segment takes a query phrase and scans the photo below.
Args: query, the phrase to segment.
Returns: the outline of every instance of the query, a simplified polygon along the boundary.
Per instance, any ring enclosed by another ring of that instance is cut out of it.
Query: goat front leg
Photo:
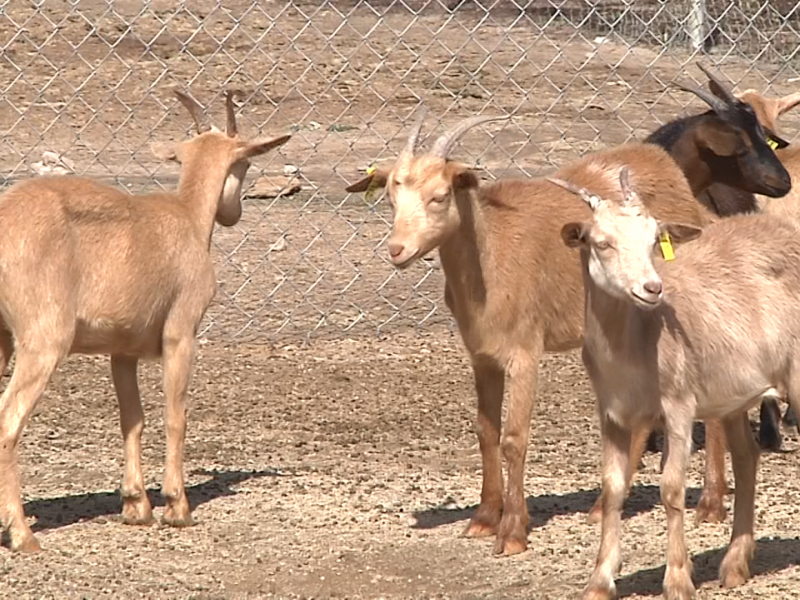
[[[661,480],[661,498],[667,515],[667,542],[666,571],[663,583],[664,597],[668,600],[687,600],[695,595],[695,589],[691,579],[692,563],[685,546],[685,486],[686,472],[691,453],[693,417],[686,402],[664,403],[666,445],[666,458]]]
[[[749,563],[753,556],[755,547],[754,536],[754,522],[755,488],[759,454],[759,449],[753,438],[747,413],[743,412],[725,419],[724,424],[731,451],[735,482],[734,512],[732,538],[727,552],[720,566],[720,579],[723,586],[729,588],[744,584],[750,576]]]
[[[531,416],[536,392],[539,359],[541,352],[528,354],[520,353],[513,357],[507,369],[509,380],[509,401],[505,426],[501,444],[502,452],[507,464],[508,476],[503,506],[503,512],[494,546],[495,554],[513,555],[525,551],[527,547],[527,530],[529,518],[524,492],[525,461],[529,441]]]
[[[703,491],[696,509],[696,523],[719,523],[724,521],[726,517],[726,512],[724,500],[728,492],[725,469],[726,437],[722,422],[718,420],[706,420],[705,425],[705,475]]]
[[[621,515],[626,493],[626,474],[629,470],[630,455],[632,444],[631,431],[610,420],[606,414],[600,414],[602,456],[602,504],[601,541],[595,567],[588,584],[583,594],[584,600],[607,600],[616,596],[616,588],[614,579],[621,565],[620,539],[621,531]]]
[[[10,382],[0,398],[0,522],[8,530],[11,550],[27,553],[38,552],[41,548],[26,521],[21,498],[20,476],[18,462],[18,444],[25,425],[59,363],[66,354],[66,348],[55,348],[45,342],[22,344],[17,353],[16,363]]]
[[[145,525],[152,522],[152,508],[145,489],[141,465],[141,437],[145,425],[137,377],[137,358],[115,355],[111,359],[112,377],[120,411],[120,423],[123,437],[125,469],[121,489],[123,505],[122,515],[124,523],[134,525]]]
[[[494,363],[478,358],[473,358],[473,367],[478,400],[477,432],[482,460],[482,485],[480,505],[470,521],[464,533],[469,537],[482,537],[496,534],[501,520],[503,509],[503,479],[500,449],[501,419],[505,372]]]
[[[625,474],[625,499],[629,496],[632,480],[636,473],[643,454],[653,428],[646,426],[640,426],[635,429],[631,441],[630,453]],[[601,489],[601,493],[590,510],[586,521],[591,524],[596,524],[602,520],[603,508],[603,489]]]
[[[167,502],[162,520],[166,524],[178,527],[189,526],[193,524],[184,484],[183,467],[186,426],[186,408],[189,384],[195,348],[193,330],[181,333],[172,333],[167,329],[164,336],[163,353],[165,408],[165,420],[167,443],[166,459],[162,492]]]

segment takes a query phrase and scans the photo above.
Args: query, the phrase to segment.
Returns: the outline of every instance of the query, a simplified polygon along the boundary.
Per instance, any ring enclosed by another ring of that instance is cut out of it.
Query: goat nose
[[[648,292],[655,295],[660,295],[663,289],[663,285],[662,285],[661,281],[648,281],[644,283],[644,289]]]
[[[392,258],[396,258],[402,254],[405,248],[402,243],[394,242],[390,242],[388,245],[389,252]]]

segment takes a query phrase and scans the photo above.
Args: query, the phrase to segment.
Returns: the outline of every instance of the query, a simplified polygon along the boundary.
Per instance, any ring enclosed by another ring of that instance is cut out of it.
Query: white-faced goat
[[[402,269],[438,247],[445,278],[445,301],[457,321],[461,336],[471,358],[478,400],[477,432],[482,456],[483,478],[480,504],[465,532],[471,536],[496,535],[494,552],[512,554],[526,549],[528,516],[524,492],[524,468],[540,358],[545,351],[559,352],[579,348],[583,333],[583,295],[579,260],[562,245],[559,234],[563,222],[590,217],[587,208],[571,201],[569,193],[555,188],[543,179],[507,180],[480,187],[478,176],[469,167],[447,159],[458,137],[474,126],[498,117],[476,117],[459,123],[436,140],[428,154],[414,154],[423,119],[414,128],[405,149],[391,169],[380,168],[347,188],[351,193],[386,187],[393,212],[393,223],[388,245],[392,263]],[[695,198],[677,163],[662,149],[653,144],[631,143],[587,155],[558,172],[585,185],[600,185],[603,193],[613,194],[618,184],[608,174],[617,173],[623,164],[634,163],[644,202],[660,217],[702,226],[713,217]],[[505,389],[510,394],[505,427],[501,437],[501,410]],[[502,457],[507,460],[508,476],[504,491]]]
[[[681,168],[698,200],[719,218],[758,210],[755,194],[761,194],[772,202],[780,198],[779,207],[792,189],[790,174],[779,157],[788,144],[766,120],[787,110],[797,103],[793,98],[779,104],[754,107],[744,99],[736,98],[727,85],[701,64],[697,65],[708,78],[710,92],[690,85],[676,84],[679,88],[697,96],[712,108],[701,114],[674,119],[649,135],[645,141],[666,149]],[[696,514],[697,522],[719,522],[725,519],[724,497],[728,489],[725,472],[725,438],[721,422],[706,421],[706,455],[704,489]],[[774,399],[767,399],[762,406],[761,443],[768,447],[779,447],[781,442],[779,425],[773,414],[778,409]],[[646,432],[635,432],[632,451],[631,477],[635,471],[647,439]],[[599,497],[589,514],[590,522],[598,521],[601,514],[601,501]]]
[[[184,485],[183,462],[186,420],[185,410],[198,326],[216,291],[216,278],[209,250],[214,223],[233,226],[241,216],[241,187],[252,158],[284,144],[291,136],[246,141],[237,135],[233,93],[227,92],[227,132],[202,122],[202,107],[187,94],[175,93],[197,123],[198,136],[176,144],[153,144],[155,155],[182,164],[177,192],[134,196],[83,177],[63,176],[37,178],[14,185],[0,197],[0,222],[13,234],[0,238],[0,367],[5,367],[15,351],[17,364],[0,400],[0,520],[9,533],[11,550],[32,552],[40,547],[26,522],[21,500],[17,449],[23,428],[55,369],[68,354],[110,354],[113,380],[119,404],[124,445],[125,471],[121,488],[124,521],[133,524],[148,523],[153,514],[144,485],[140,454],[144,419],[137,382],[137,360],[163,357],[167,450],[162,492],[167,502],[162,521],[173,526],[191,525],[192,519]]]
[[[580,196],[591,209],[591,218],[566,223],[560,232],[566,246],[579,249],[585,292],[585,333],[582,357],[596,394],[602,441],[603,484],[602,537],[596,565],[583,598],[602,599],[615,597],[614,577],[621,563],[620,542],[621,512],[626,488],[625,474],[630,456],[631,430],[662,420],[668,442],[660,492],[667,518],[668,540],[664,595],[673,600],[688,599],[694,594],[690,560],[684,541],[685,478],[691,445],[692,424],[695,419],[721,419],[730,446],[736,483],[732,540],[719,569],[723,586],[739,586],[749,578],[749,563],[755,548],[753,533],[755,484],[759,450],[752,436],[746,411],[768,394],[788,389],[790,399],[800,398],[800,242],[795,227],[767,214],[736,215],[700,229],[684,223],[654,218],[637,193],[640,188],[650,189],[650,182],[642,178],[637,166],[619,169],[619,186],[612,194],[567,178],[553,178],[549,181]],[[659,249],[665,232],[677,243],[701,237],[681,248],[674,261],[663,261]]]

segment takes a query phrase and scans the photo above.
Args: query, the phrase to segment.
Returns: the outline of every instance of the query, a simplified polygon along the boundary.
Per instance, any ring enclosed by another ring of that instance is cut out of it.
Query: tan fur
[[[204,133],[179,144],[154,146],[154,152],[182,163],[178,192],[133,196],[85,178],[68,176],[32,179],[13,186],[0,199],[0,219],[7,233],[0,240],[0,370],[4,369],[15,350],[16,364],[11,380],[0,398],[0,522],[8,529],[12,550],[35,551],[40,548],[25,520],[20,494],[17,446],[25,424],[55,369],[68,354],[110,354],[113,379],[119,402],[124,443],[125,471],[122,487],[124,521],[145,524],[153,518],[140,465],[141,436],[144,422],[136,375],[138,359],[163,357],[167,444],[163,489],[167,502],[163,521],[176,526],[192,524],[183,481],[185,410],[197,328],[216,290],[216,279],[209,249],[214,222],[233,225],[241,212],[241,186],[251,158],[286,142],[289,135],[270,140],[246,141],[211,127]],[[192,110],[194,100],[178,93],[183,105]],[[227,107],[230,120],[234,107],[230,94]]]
[[[526,549],[528,516],[523,487],[524,469],[539,361],[544,351],[564,351],[580,347],[583,334],[583,294],[579,260],[561,243],[560,228],[566,221],[587,219],[591,213],[568,193],[541,179],[503,181],[479,188],[477,178],[464,167],[439,157],[415,156],[405,152],[392,170],[380,170],[349,187],[347,191],[364,191],[371,185],[386,186],[395,213],[389,248],[394,263],[402,268],[438,247],[445,276],[445,300],[455,318],[473,364],[478,400],[477,426],[483,466],[482,500],[465,533],[472,536],[496,535],[495,553],[513,554]],[[712,215],[696,201],[680,168],[666,152],[653,144],[632,143],[590,154],[558,171],[559,176],[584,184],[612,197],[620,194],[616,178],[622,164],[633,164],[633,178],[648,206],[660,217],[698,225],[713,221]],[[501,437],[501,408],[506,384],[510,396],[504,433]],[[504,492],[500,452],[508,464],[508,482]]]
[[[631,430],[663,419],[669,444],[662,479],[662,501],[667,512],[668,532],[667,567],[664,582],[664,597],[688,598],[695,592],[691,580],[691,565],[685,545],[683,521],[686,471],[691,445],[691,430],[694,419],[722,419],[731,450],[736,481],[735,511],[732,542],[719,570],[724,587],[740,585],[749,577],[749,564],[755,546],[753,536],[755,484],[758,454],[745,412],[774,390],[787,390],[793,399],[800,397],[800,353],[796,350],[800,336],[800,240],[794,227],[767,214],[737,215],[707,226],[698,240],[681,248],[675,261],[665,263],[654,249],[659,227],[643,208],[634,217],[610,201],[582,229],[588,233],[582,241],[581,258],[587,302],[583,358],[597,396],[603,443],[603,491],[602,538],[596,566],[588,586],[586,597],[612,597],[615,592],[613,574],[620,563],[620,518],[625,489],[624,476],[629,458]],[[663,300],[647,309],[633,296],[638,278],[650,278],[654,254],[656,269],[663,282]],[[596,240],[614,238],[616,250],[606,255],[597,250]]]

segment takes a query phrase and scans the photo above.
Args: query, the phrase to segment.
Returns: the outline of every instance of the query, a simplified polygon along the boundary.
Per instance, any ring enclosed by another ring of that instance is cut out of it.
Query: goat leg
[[[53,373],[67,351],[59,352],[57,348],[47,347],[42,344],[27,344],[24,350],[17,352],[16,364],[10,382],[0,398],[0,463],[0,522],[8,530],[11,550],[28,553],[40,551],[40,546],[27,523],[21,499],[20,478],[17,447],[23,430],[31,413],[44,391]],[[27,348],[34,347],[35,351]]]
[[[780,430],[781,414],[777,399],[773,397],[768,397],[763,400],[760,407],[760,415],[759,442],[762,449],[774,451],[776,452],[780,450],[782,442],[782,435]]]
[[[472,360],[478,401],[477,431],[482,461],[482,484],[480,504],[463,534],[469,537],[484,537],[496,534],[503,513],[503,478],[500,448],[501,422],[505,372],[494,363],[476,358]]]
[[[724,522],[726,515],[726,510],[724,504],[724,499],[728,491],[725,472],[725,462],[726,444],[725,431],[722,424],[719,420],[706,420],[705,425],[705,477],[702,495],[696,509],[695,519],[697,523],[715,523]]]
[[[123,520],[126,524],[137,525],[144,525],[152,522],[152,508],[145,489],[141,463],[141,438],[145,424],[137,378],[137,358],[115,355],[111,359],[112,376],[120,411],[120,423],[123,436],[125,469],[121,489],[123,505]]]
[[[626,474],[629,470],[630,454],[632,444],[631,432],[601,413],[602,475],[602,504],[601,539],[595,567],[583,595],[584,600],[603,600],[615,597],[616,591],[614,579],[621,565],[620,537],[621,531],[621,516],[626,490]],[[602,402],[598,395],[598,403]]]
[[[530,433],[530,423],[536,390],[540,352],[533,354],[518,353],[512,359],[507,371],[509,378],[509,403],[501,447],[508,469],[508,477],[503,506],[503,512],[493,550],[496,554],[513,555],[527,550],[527,530],[529,518],[524,492],[525,462]]]
[[[753,556],[755,547],[754,534],[754,522],[755,488],[759,454],[759,449],[753,438],[747,413],[743,412],[725,419],[724,424],[731,451],[735,482],[734,515],[732,536],[728,550],[720,566],[720,579],[723,587],[730,588],[744,584],[750,576],[749,563]]]
[[[162,491],[167,503],[162,520],[166,524],[178,527],[193,525],[184,485],[183,468],[186,425],[186,405],[190,375],[194,354],[194,337],[191,330],[182,335],[170,334],[168,324],[165,330],[163,349],[164,391],[166,403],[165,420],[167,443],[166,459]]]
[[[661,497],[667,518],[667,545],[666,568],[663,584],[664,598],[687,600],[694,596],[695,590],[691,577],[692,563],[687,551],[685,541],[685,490],[686,472],[691,453],[693,418],[685,409],[686,402],[676,402],[662,401],[665,405],[664,412],[666,447],[666,458],[661,479]]]

